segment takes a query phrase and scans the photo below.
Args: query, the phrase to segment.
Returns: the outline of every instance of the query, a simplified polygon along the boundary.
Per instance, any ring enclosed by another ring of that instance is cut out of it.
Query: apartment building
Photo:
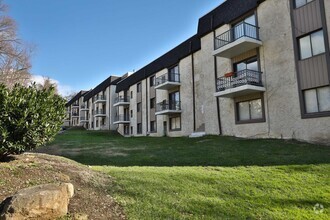
[[[127,136],[189,136],[197,136],[206,134],[225,135],[253,138],[291,138],[314,142],[330,143],[330,60],[329,45],[330,1],[323,0],[228,0],[198,20],[198,33],[133,74],[116,81],[116,88],[113,93],[115,97],[112,105],[113,123],[121,134]]]
[[[84,126],[86,129],[95,130],[116,130],[117,126],[113,124],[114,118],[115,117],[113,105],[115,96],[116,96],[115,92],[116,84],[122,78],[114,76],[110,76],[93,89],[86,94],[83,98],[83,105],[86,106],[88,113],[86,118],[86,122]]]
[[[85,106],[83,105],[83,101],[84,95],[85,95],[89,92],[85,91],[81,91],[75,95],[66,105],[66,113],[67,115],[65,120],[64,123],[65,126],[71,126],[75,127],[80,126],[85,126],[85,120],[87,116]]]

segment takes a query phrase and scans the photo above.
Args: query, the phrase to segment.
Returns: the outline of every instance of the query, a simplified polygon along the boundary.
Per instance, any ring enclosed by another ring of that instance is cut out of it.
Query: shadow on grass
[[[46,153],[63,156],[84,164],[91,165],[130,166],[254,166],[292,165],[315,164],[330,164],[330,147],[305,143],[291,140],[258,139],[249,139],[221,136],[207,136],[200,138],[192,138],[182,137],[178,138],[158,137],[138,137],[125,138],[113,133],[107,132],[84,131],[78,130],[70,130],[62,134],[57,136],[55,141],[46,147],[38,149],[37,152]]]

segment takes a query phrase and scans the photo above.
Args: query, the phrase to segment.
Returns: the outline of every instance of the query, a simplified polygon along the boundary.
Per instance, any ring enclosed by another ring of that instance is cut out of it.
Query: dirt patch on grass
[[[92,170],[88,167],[65,158],[42,154],[30,153],[17,156],[14,157],[14,160],[7,162],[0,162],[0,202],[20,189],[36,185],[48,183],[71,182],[75,188],[75,196],[70,200],[69,211],[70,214],[79,213],[84,213],[88,215],[90,219],[126,219],[122,209],[114,200],[111,195],[110,190],[113,184],[111,177],[109,176]]]

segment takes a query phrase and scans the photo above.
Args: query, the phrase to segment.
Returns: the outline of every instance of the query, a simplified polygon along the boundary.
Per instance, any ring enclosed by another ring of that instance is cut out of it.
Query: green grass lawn
[[[115,180],[115,186],[111,190],[117,201],[124,206],[129,219],[301,219],[330,219],[330,148],[293,141],[273,140],[249,140],[230,137],[209,136],[195,139],[184,138],[153,138],[149,137],[135,138],[125,138],[106,132],[95,132],[76,130],[70,130],[58,136],[55,141],[40,151],[61,155],[89,165],[100,165],[92,168],[110,174]],[[317,204],[321,204],[325,207],[322,213],[314,212],[313,207]]]

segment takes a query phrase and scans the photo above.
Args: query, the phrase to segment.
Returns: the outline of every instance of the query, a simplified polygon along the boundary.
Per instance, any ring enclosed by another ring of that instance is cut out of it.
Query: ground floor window
[[[174,131],[177,130],[181,130],[181,118],[179,115],[178,117],[174,117],[170,118],[170,130]]]
[[[102,126],[106,125],[105,124],[105,118],[102,118],[101,123]]]
[[[131,133],[133,136],[133,126],[131,126]]]
[[[99,127],[99,122],[100,121],[96,120],[96,127]]]
[[[156,121],[151,121],[150,124],[150,132],[156,132],[157,130],[157,129],[156,126],[157,128]]]
[[[249,123],[264,122],[265,120],[263,103],[263,99],[261,98],[256,98],[258,99],[247,100],[236,102],[236,123]]]
[[[138,134],[142,134],[142,123],[138,123],[137,126],[137,132]]]
[[[325,112],[330,111],[330,86],[325,86],[327,87],[323,87],[312,89],[306,90],[304,91],[305,111],[306,113],[310,113]]]
[[[126,125],[124,127],[124,133],[125,135],[129,135],[129,127],[130,126]]]

